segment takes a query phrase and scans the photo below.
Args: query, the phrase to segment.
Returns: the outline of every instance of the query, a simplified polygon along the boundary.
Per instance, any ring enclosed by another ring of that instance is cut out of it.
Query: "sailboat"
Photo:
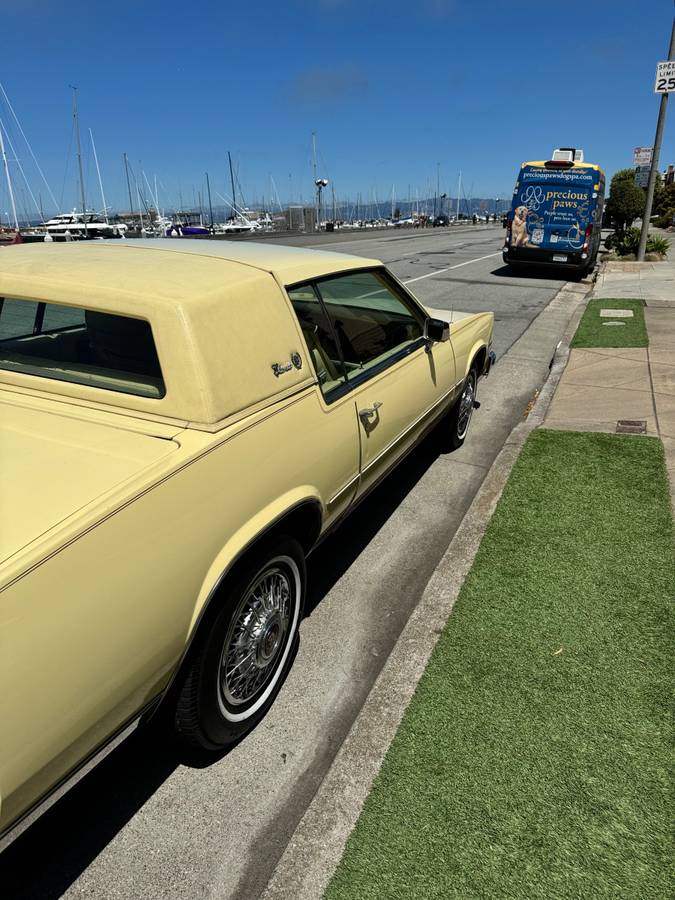
[[[9,163],[7,158],[3,136],[3,126],[0,122],[0,155],[2,159],[7,185],[8,192],[11,204],[14,223],[14,231],[10,227],[6,228],[0,222],[0,244],[6,244],[15,243],[20,234],[11,174],[9,168]]]
[[[73,115],[79,176],[81,211],[73,210],[69,213],[60,214],[47,221],[41,231],[43,240],[56,240],[63,241],[89,239],[118,238],[123,237],[128,227],[124,224],[111,224],[108,220],[106,213],[100,214],[86,207],[79,124],[79,118],[77,104],[77,88],[73,86]],[[95,145],[90,131],[91,138],[103,201],[105,209],[105,201]],[[35,235],[30,236],[35,239]]]

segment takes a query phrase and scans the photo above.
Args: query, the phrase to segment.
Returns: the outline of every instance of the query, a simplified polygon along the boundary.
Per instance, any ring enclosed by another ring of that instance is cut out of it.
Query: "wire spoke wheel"
[[[222,749],[235,743],[261,720],[274,701],[292,665],[299,643],[299,624],[302,616],[306,579],[306,571],[303,547],[293,536],[280,534],[259,543],[224,582],[214,596],[211,616],[206,613],[199,637],[181,675],[174,710],[174,726],[182,741],[189,746],[210,750]]]
[[[294,595],[295,589],[289,573],[282,566],[274,566],[264,570],[243,596],[233,617],[225,639],[220,666],[220,689],[223,700],[229,707],[240,707],[250,704],[269,682],[277,669],[287,642],[293,617]]]
[[[472,369],[467,378],[462,394],[460,398],[457,419],[457,437],[461,440],[466,436],[474,407],[476,392],[476,378],[475,373]]]

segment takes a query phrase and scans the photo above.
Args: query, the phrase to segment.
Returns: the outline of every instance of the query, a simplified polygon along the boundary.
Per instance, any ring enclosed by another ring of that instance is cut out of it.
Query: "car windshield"
[[[0,298],[0,369],[41,377],[151,398],[161,398],[166,394],[151,328],[147,321],[97,311],[28,299]]]

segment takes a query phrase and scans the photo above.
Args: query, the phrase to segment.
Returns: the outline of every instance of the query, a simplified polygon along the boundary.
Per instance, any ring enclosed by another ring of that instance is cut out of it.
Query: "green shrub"
[[[670,244],[668,240],[660,236],[655,236],[653,235],[648,237],[646,252],[657,254],[663,256],[667,255]]]
[[[618,231],[608,237],[605,241],[605,245],[607,249],[612,250],[620,257],[636,257],[640,240],[640,229],[634,227],[623,231]],[[662,237],[649,234],[646,247],[646,253],[664,256],[667,254],[669,247],[669,241]]]
[[[636,254],[638,249],[640,238],[640,229],[634,227],[628,229],[620,234],[616,247],[616,252],[621,256],[625,256],[631,254]]]

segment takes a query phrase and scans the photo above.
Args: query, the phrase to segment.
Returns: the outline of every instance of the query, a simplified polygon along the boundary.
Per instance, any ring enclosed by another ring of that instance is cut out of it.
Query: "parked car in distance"
[[[450,225],[448,216],[444,214],[440,214],[434,218],[433,224],[435,228],[436,227],[440,226],[444,227]]]
[[[0,657],[0,843],[7,844],[29,819],[78,778],[84,762],[94,761],[161,705],[182,741],[213,751],[236,741],[260,720],[275,698],[294,657],[306,588],[305,558],[319,542],[437,422],[451,447],[462,445],[469,427],[479,378],[490,370],[493,313],[465,314],[426,309],[380,262],[346,255],[254,243],[138,240],[81,244],[17,246],[0,251],[0,599],[4,650]]]

